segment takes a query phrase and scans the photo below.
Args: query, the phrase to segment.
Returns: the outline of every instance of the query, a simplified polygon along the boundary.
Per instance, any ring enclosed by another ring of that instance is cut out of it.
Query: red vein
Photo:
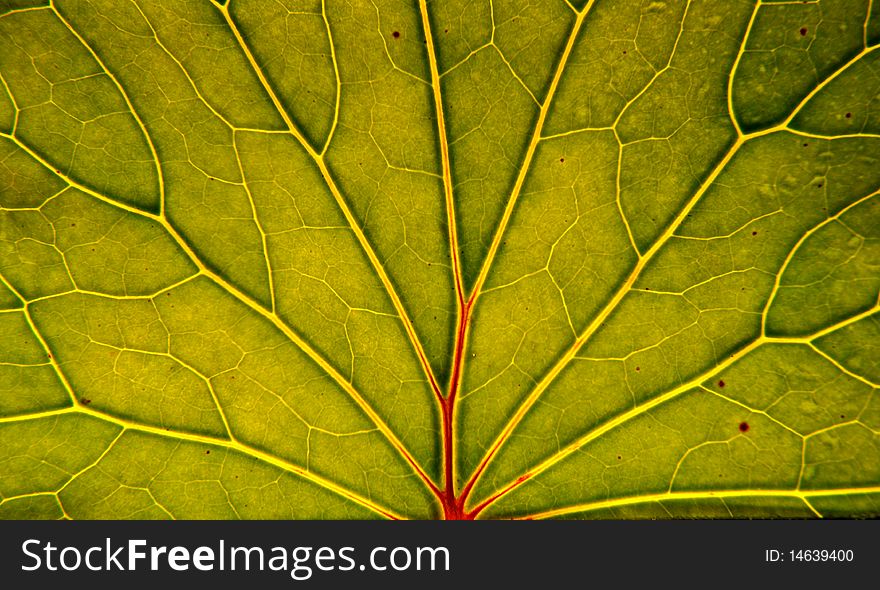
[[[507,204],[501,223],[470,295],[466,299],[460,262],[450,162],[439,75],[426,0],[420,0],[419,4],[426,41],[437,120],[443,170],[444,189],[450,236],[450,245],[458,307],[458,317],[450,380],[447,395],[441,398],[444,469],[444,487],[439,497],[444,509],[444,517],[448,519],[472,519],[474,515],[466,512],[464,506],[472,486],[472,481],[458,496],[455,492],[455,435],[454,428],[455,404],[461,381],[465,354],[473,308],[522,188],[536,150],[551,103],[579,32],[593,1],[589,3],[578,16],[569,35],[543,104],[523,163]]]
[[[472,300],[465,301],[465,296],[460,257],[449,150],[436,50],[432,33],[426,0],[420,0],[419,5],[426,44],[426,48],[430,69],[442,164],[442,172],[446,211],[449,231],[450,249],[458,313],[452,371],[447,396],[443,396],[438,393],[442,414],[441,436],[443,449],[444,487],[438,497],[444,509],[444,517],[448,519],[457,519],[463,516],[462,505],[455,496],[454,404],[460,378],[465,342],[467,336]]]

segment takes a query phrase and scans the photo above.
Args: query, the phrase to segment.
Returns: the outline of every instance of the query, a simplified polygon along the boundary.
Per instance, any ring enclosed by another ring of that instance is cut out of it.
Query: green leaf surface
[[[880,515],[880,5],[874,1],[569,0],[228,0],[0,0],[0,518],[596,518],[867,517]]]

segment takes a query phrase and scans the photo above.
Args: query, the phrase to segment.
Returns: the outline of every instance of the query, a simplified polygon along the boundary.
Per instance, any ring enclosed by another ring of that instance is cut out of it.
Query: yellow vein
[[[0,83],[3,87],[5,92],[9,97],[13,107],[14,112],[14,117],[11,132],[14,134],[17,130],[20,112],[17,102],[1,71],[0,74]]]
[[[0,136],[9,138],[38,161],[73,187],[101,201],[126,211],[149,219],[162,225],[184,252],[201,272],[241,302],[268,320],[340,385],[378,427],[392,445],[420,477],[428,488],[433,490],[435,484],[384,421],[348,380],[291,328],[277,316],[247,294],[243,292],[205,265],[190,246],[170,223],[163,218],[119,202],[79,183],[53,167],[29,147],[17,138],[1,132]]]
[[[781,123],[775,127],[787,127],[807,103],[817,94],[861,59],[880,49],[876,47],[863,49],[855,54],[848,61],[841,65],[832,73],[813,88],[808,94],[804,96],[794,108],[789,116]]]
[[[763,343],[762,339],[757,339],[715,366],[709,371],[661,395],[655,397],[609,420],[568,445],[553,455],[546,459],[512,482],[507,484],[479,506],[486,507],[516,487],[549,468],[593,440],[644,413],[698,386],[748,354]]]
[[[72,404],[77,405],[78,401],[71,385],[61,370],[45,339],[37,328],[31,316],[27,301],[1,273],[0,276],[0,281],[19,299],[26,304],[21,309],[30,328],[44,350],[52,367],[62,385],[67,392]]]
[[[564,354],[542,378],[505,425],[478,465],[471,479],[478,480],[488,464],[537,400],[574,357],[580,349],[603,324],[629,292],[644,268],[689,213],[693,207],[738,150],[742,142],[738,140],[728,151],[679,215],[647,252],[641,257],[623,284],[619,287],[610,300]]]
[[[832,331],[840,329],[874,313],[879,309],[876,305],[873,309],[857,314],[823,330],[800,338],[776,338],[760,336],[722,361],[686,382],[627,411],[607,421],[583,435],[518,478],[502,487],[485,501],[480,504],[481,509],[487,506],[531,478],[548,469],[590,442],[654,408],[698,387],[719,374],[764,344],[782,343],[787,344],[803,344],[812,347],[812,341]],[[844,373],[851,373],[838,366]]]
[[[175,440],[213,446],[242,453],[287,472],[292,473],[387,518],[402,520],[404,517],[358,494],[301,467],[251,446],[237,441],[231,441],[198,434],[166,430],[162,428],[136,423],[86,407],[79,406],[47,411],[20,416],[0,418],[0,424],[33,420],[68,415],[83,414],[121,427],[126,430],[137,431]]]
[[[45,6],[35,6],[31,7],[21,8],[15,9],[11,9],[1,14],[0,13],[0,18],[4,18],[11,15],[30,12],[34,12],[42,10],[46,8]]]
[[[810,498],[817,498],[880,493],[880,486],[850,488],[802,490],[752,489],[682,492],[671,492],[625,497],[593,502],[550,510],[519,518],[538,519],[545,519],[577,513],[654,502],[722,499],[732,498],[769,497],[775,498],[784,497],[799,499],[805,502]],[[818,512],[808,505],[814,513],[820,516]]]
[[[766,335],[766,321],[770,308],[775,300],[781,285],[781,279],[786,270],[797,252],[807,239],[823,228],[827,225],[837,220],[848,211],[855,207],[880,194],[880,193],[874,192],[853,202],[822,222],[816,225],[804,233],[791,249],[790,249],[775,276],[774,286],[762,312],[761,333]]]
[[[330,130],[320,155],[324,156],[328,150],[339,121],[339,116],[341,96],[341,79],[338,66],[338,61],[333,38],[332,31],[326,9],[326,0],[322,0],[321,10],[322,14],[322,18],[325,24],[334,72],[336,88],[334,115]]]
[[[439,392],[439,385],[409,316],[389,277],[339,189],[326,164],[323,153],[318,153],[295,124],[259,65],[229,12],[228,4],[218,8],[236,39],[241,49],[261,83],[289,130],[315,162],[339,207],[384,286],[400,318],[409,339],[419,359],[428,380],[435,392]]]
[[[244,189],[248,199],[253,217],[261,237],[262,248],[268,277],[271,305],[271,310],[273,314],[277,313],[276,308],[277,304],[273,268],[269,253],[267,234],[258,214],[254,198],[248,182],[246,182],[245,174],[237,145],[237,131],[233,131],[233,149]]]
[[[618,146],[617,163],[615,181],[615,199],[618,212],[623,223],[631,246],[633,251],[638,256],[642,255],[637,245],[627,217],[623,209],[621,197],[621,185],[623,149],[623,145],[616,129],[613,132]]]
[[[124,427],[120,427],[118,433],[99,456],[92,462],[73,474],[67,482],[62,485],[59,489],[54,492],[56,495],[60,494],[79,477],[98,465],[112,450],[123,436],[126,430]]]
[[[811,349],[833,365],[842,373],[865,384],[874,389],[880,389],[880,383],[875,383],[868,379],[850,370],[837,360],[811,342],[810,341],[809,346]],[[876,308],[871,311],[877,311]]]
[[[164,214],[165,200],[165,186],[163,172],[161,168],[159,156],[151,137],[138,113],[134,107],[128,95],[116,77],[94,50],[86,41],[63,16],[57,8],[53,0],[50,4],[51,9],[68,30],[77,38],[81,45],[85,48],[116,87],[120,93],[148,145],[156,169],[160,193],[160,214]]]
[[[810,437],[804,435],[773,416],[766,410],[758,409],[731,397],[725,395],[712,389],[709,389],[704,386],[700,386],[700,390],[708,394],[713,395],[730,403],[736,405],[753,413],[762,415],[770,421],[798,437],[805,440]],[[767,409],[771,408],[776,404],[772,404]]]
[[[449,227],[450,251],[452,260],[456,291],[458,296],[459,314],[465,298],[462,280],[462,272],[459,254],[459,246],[450,159],[449,154],[449,144],[447,134],[436,50],[430,23],[426,0],[419,0],[422,22],[427,45],[427,53],[430,69],[440,147],[447,218]]]
[[[736,116],[733,104],[733,88],[735,76],[742,58],[746,50],[746,46],[758,13],[762,4],[759,0],[754,6],[741,43],[728,77],[727,92],[727,107],[729,117],[738,135],[742,136],[742,130]]]
[[[674,234],[743,145],[754,138],[761,137],[787,129],[788,125],[813,96],[844,71],[871,51],[862,51],[842,65],[819,84],[798,103],[784,121],[776,125],[744,135],[740,134],[675,218],[639,260],[624,282],[617,290],[610,300],[564,354],[542,378],[526,399],[522,402],[483,457],[471,477],[475,481],[479,479],[488,464],[537,400],[574,357],[581,348],[604,323],[628,293],[646,266]]]
[[[522,189],[538,144],[541,139],[541,134],[561,78],[573,48],[586,17],[596,0],[591,0],[577,16],[557,66],[538,118],[524,158],[514,185],[508,199],[500,222],[495,232],[488,252],[472,289],[472,298],[480,292],[496,255]]]
[[[672,68],[672,63],[676,55],[677,50],[684,32],[684,26],[692,4],[691,0],[687,0],[679,24],[679,29],[665,65],[661,68],[655,71],[650,80],[643,85],[640,91],[627,101],[625,105],[620,111],[611,126],[612,129],[616,130],[625,114],[640,98],[650,90],[661,76]]]

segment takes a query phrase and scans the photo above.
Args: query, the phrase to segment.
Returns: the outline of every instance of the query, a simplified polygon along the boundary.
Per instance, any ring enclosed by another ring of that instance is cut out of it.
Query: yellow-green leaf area
[[[197,0],[0,0],[0,518],[43,519],[543,519],[842,518],[880,517],[880,6],[872,0],[577,0]]]

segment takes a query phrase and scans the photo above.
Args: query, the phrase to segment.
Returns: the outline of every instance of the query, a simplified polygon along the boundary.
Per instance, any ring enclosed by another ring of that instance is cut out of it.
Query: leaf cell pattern
[[[880,4],[872,0],[539,0],[243,0],[186,2],[127,0],[1,0],[0,19],[0,518],[530,518],[853,517],[880,515]]]

